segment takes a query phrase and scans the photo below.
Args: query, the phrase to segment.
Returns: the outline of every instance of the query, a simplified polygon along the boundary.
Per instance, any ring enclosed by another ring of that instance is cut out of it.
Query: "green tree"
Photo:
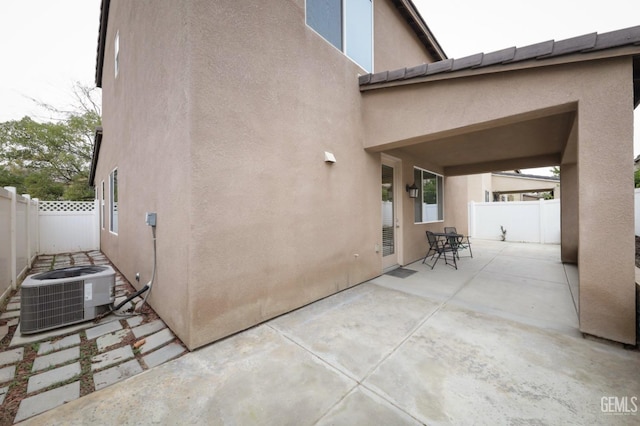
[[[634,178],[635,188],[640,188],[640,170],[636,170],[634,173]]]
[[[29,117],[0,123],[0,184],[18,187],[18,193],[28,193],[33,197],[48,200],[72,199],[76,200],[93,199],[94,193],[88,184],[88,179],[95,128],[100,125],[101,121],[98,105],[91,97],[93,90],[76,84],[74,92],[79,104],[71,111],[62,111],[47,105],[39,104],[58,117],[49,122],[38,122]]]

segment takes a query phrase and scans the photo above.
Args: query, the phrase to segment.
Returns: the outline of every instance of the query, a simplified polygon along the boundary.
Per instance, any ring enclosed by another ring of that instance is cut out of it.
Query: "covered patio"
[[[561,261],[578,265],[578,284],[575,289],[580,331],[623,343],[636,344],[636,312],[634,271],[633,174],[633,111],[640,101],[640,26],[603,34],[589,34],[561,41],[546,41],[534,45],[475,55],[362,76],[360,80],[366,132],[365,150],[395,158],[402,169],[403,185],[412,183],[414,167],[444,176],[444,223],[416,223],[412,216],[414,200],[403,198],[402,237],[403,265],[417,259],[422,253],[425,230],[439,230],[443,226],[456,226],[463,233],[467,233],[467,205],[470,188],[466,175],[507,170],[560,165],[562,230]]]
[[[25,424],[48,424],[52,418],[63,424],[121,424],[134,412],[143,423],[187,424],[233,423],[242,424],[501,424],[638,424],[631,398],[640,395],[640,385],[634,373],[640,366],[640,354],[619,344],[582,338],[571,290],[576,274],[575,267],[562,265],[559,246],[475,240],[473,258],[461,258],[458,271],[439,262],[433,271],[418,261],[403,268],[405,274],[389,273],[185,355],[178,359],[28,420]]]

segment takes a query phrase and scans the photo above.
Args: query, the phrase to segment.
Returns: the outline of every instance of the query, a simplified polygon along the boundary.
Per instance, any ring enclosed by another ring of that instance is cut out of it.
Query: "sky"
[[[2,57],[0,64],[0,122],[20,118],[26,115],[44,120],[48,115],[34,104],[31,98],[63,108],[72,102],[71,93],[74,82],[94,86],[94,82],[100,6],[100,0],[0,0],[0,50]],[[592,32],[605,32],[640,25],[640,0],[545,0],[525,1],[503,0],[413,0],[422,16],[448,56],[454,58],[481,52],[489,52],[513,46],[520,47],[550,39],[559,40]],[[640,111],[635,112],[635,134],[634,155],[640,154]]]
[[[42,120],[48,119],[49,115],[34,103],[31,98],[63,109],[72,103],[72,91],[75,81],[94,87],[94,83],[100,8],[100,0],[0,0],[0,118],[0,122],[22,118],[26,115]]]

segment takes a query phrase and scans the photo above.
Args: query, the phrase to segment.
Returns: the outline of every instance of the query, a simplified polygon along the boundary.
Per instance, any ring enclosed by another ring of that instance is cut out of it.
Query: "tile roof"
[[[395,70],[363,75],[359,77],[360,87],[401,80],[405,80],[443,73],[449,73],[469,69],[473,69],[510,64],[534,59],[540,60],[578,53],[588,53],[630,45],[640,45],[640,26],[628,28],[600,34],[596,33],[591,33],[559,41],[551,40],[518,48],[512,47],[489,53],[480,53],[456,59],[446,59],[436,62]],[[634,82],[637,86],[639,76],[634,73]]]

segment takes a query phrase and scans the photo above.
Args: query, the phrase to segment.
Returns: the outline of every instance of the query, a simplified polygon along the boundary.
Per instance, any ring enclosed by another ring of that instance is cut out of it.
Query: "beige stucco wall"
[[[191,165],[189,137],[190,63],[185,22],[187,8],[175,8],[173,2],[111,0],[103,73],[103,124],[104,132],[95,181],[98,186],[104,180],[107,193],[106,208],[108,217],[108,191],[109,174],[113,168],[118,167],[119,215],[119,235],[110,234],[108,220],[101,234],[101,249],[133,285],[140,288],[151,278],[153,259],[151,228],[145,225],[145,212],[157,212],[157,275],[149,300],[162,319],[185,341],[189,340],[188,322],[184,314],[187,310],[189,257],[191,226],[189,218]],[[120,69],[118,77],[114,79],[114,39],[117,30],[120,38]],[[141,273],[141,280],[138,285],[135,280],[136,271]]]
[[[585,332],[625,343],[635,343],[635,298],[634,293],[632,164],[627,160],[633,156],[632,141],[632,62],[629,56],[531,69],[515,70],[509,73],[490,74],[453,78],[363,92],[366,147],[372,152],[406,149],[417,143],[428,144],[440,138],[498,125],[507,125],[549,113],[565,114],[575,108],[579,125],[577,144],[577,203],[563,203],[563,207],[577,206],[578,223],[580,294],[580,327]],[[512,168],[537,167],[521,156],[522,148],[516,141],[500,153],[505,157],[510,154],[515,161]],[[452,145],[447,148],[458,157],[459,164],[473,165],[475,152]],[[406,248],[406,258],[418,257],[411,247]],[[463,205],[448,203],[447,209],[465,209]],[[559,159],[568,155],[560,150],[552,158]],[[502,161],[500,170],[508,169],[509,161]],[[563,222],[571,216],[571,212],[563,212]],[[490,171],[491,163],[481,165]]]
[[[374,72],[392,70],[421,64],[435,62],[422,43],[395,6],[389,0],[373,0],[374,8],[374,44],[375,48],[374,63]]]
[[[493,191],[498,192],[522,192],[545,191],[554,191],[554,199],[560,199],[560,182],[524,177],[511,177],[499,175],[492,175],[493,184],[492,182]]]
[[[380,155],[363,152],[363,128],[357,75],[365,72],[304,24],[304,1],[244,3],[230,0],[217,2],[197,1],[191,11],[194,85],[191,126],[193,181],[191,188],[193,237],[190,258],[189,294],[190,347],[197,347],[381,274],[381,254],[375,250],[381,243],[380,192]],[[398,44],[391,59],[385,51],[375,50],[376,64],[424,61],[423,49]],[[376,0],[376,40],[385,30],[396,31],[397,21],[387,22],[377,14],[384,2]],[[338,161],[334,164],[324,163],[324,151],[332,152]],[[238,17],[246,17],[242,24],[244,37],[237,37]],[[211,25],[213,15],[217,24]]]
[[[106,48],[103,87],[105,131],[96,180],[107,179],[111,168],[118,166],[120,183],[120,235],[103,234],[103,250],[132,283],[139,270],[143,281],[149,278],[152,259],[150,229],[144,225],[144,211],[158,212],[158,276],[150,299],[153,307],[189,348],[193,349],[381,274],[381,254],[375,249],[381,245],[380,188],[380,154],[365,153],[358,75],[366,72],[305,25],[304,0],[248,2],[200,0],[177,5],[172,2],[112,2]],[[376,66],[421,63],[429,60],[412,32],[391,48],[375,47]],[[408,29],[384,0],[375,0],[375,39],[384,41]],[[117,80],[113,81],[113,37],[119,28],[122,66]],[[338,160],[332,165],[324,162],[324,151],[332,152]]]

